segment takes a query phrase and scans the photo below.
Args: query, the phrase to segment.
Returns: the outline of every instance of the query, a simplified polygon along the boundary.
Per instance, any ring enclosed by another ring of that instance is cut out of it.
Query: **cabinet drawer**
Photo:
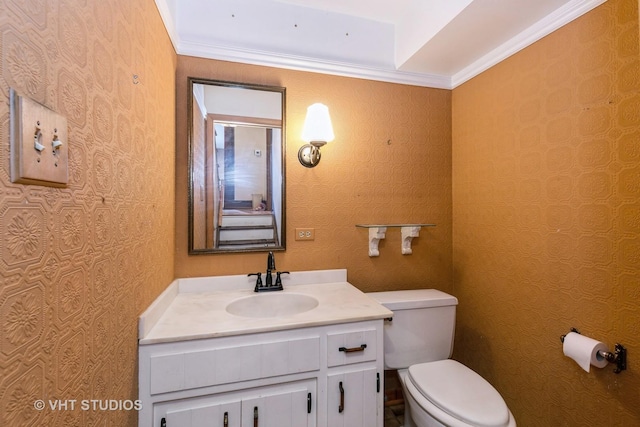
[[[150,361],[150,386],[151,394],[155,394],[264,378],[311,371],[320,369],[320,337],[312,337],[274,341],[245,345],[240,345],[151,356]]]
[[[327,336],[328,366],[330,367],[375,360],[377,354],[376,329],[367,329],[365,330],[358,330],[350,332],[330,333]]]

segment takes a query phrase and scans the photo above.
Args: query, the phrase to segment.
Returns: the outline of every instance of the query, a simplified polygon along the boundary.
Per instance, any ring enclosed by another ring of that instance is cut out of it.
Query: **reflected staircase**
[[[278,238],[275,220],[273,213],[269,211],[253,211],[245,213],[223,213],[217,232],[218,247],[228,249],[241,249],[245,247],[251,247],[253,248],[257,246],[272,247],[278,246]]]

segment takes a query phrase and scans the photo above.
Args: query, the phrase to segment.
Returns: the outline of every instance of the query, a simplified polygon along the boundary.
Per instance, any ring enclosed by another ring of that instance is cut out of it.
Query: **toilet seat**
[[[454,426],[507,427],[513,421],[509,409],[500,395],[489,383],[476,373],[462,364],[450,359],[412,365],[408,370],[406,385],[414,400],[427,411],[447,425]],[[435,407],[440,414],[433,413]]]

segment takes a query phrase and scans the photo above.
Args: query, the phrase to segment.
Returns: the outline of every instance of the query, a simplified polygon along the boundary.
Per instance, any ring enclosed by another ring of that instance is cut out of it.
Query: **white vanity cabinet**
[[[307,380],[294,383],[241,391],[217,394],[200,398],[192,398],[181,401],[172,401],[154,404],[154,415],[155,425],[163,427],[252,427],[256,426],[265,427],[308,427],[315,426],[315,415],[312,409],[313,398],[316,394],[316,385],[314,380]]]
[[[335,427],[357,427],[382,426],[378,421],[377,399],[378,389],[381,374],[376,368],[356,369],[352,371],[329,374],[328,379],[328,406],[327,410],[328,426]]]
[[[159,425],[163,427],[170,426],[177,426],[190,427],[202,425],[208,425],[226,427],[241,427],[241,401],[237,400],[225,401],[228,399],[216,399],[221,401],[189,401],[185,404],[173,403],[164,406],[161,404],[155,408],[156,418],[160,419]]]
[[[383,427],[383,376],[382,319],[362,321],[257,333],[169,342],[148,343],[139,345],[139,395],[142,405],[139,415],[139,427],[347,427]]]
[[[316,426],[315,418],[315,414],[313,410],[313,399],[316,395],[314,387],[311,393],[312,387],[308,387],[297,390],[287,391],[280,390],[276,391],[272,394],[261,394],[254,397],[248,397],[242,400],[242,427],[253,427],[257,426],[270,427],[309,427]]]
[[[333,427],[358,427],[381,426],[378,421],[378,397],[382,392],[382,371],[376,362],[378,358],[378,347],[382,347],[382,342],[377,339],[378,329],[372,325],[368,327],[358,324],[353,325],[344,325],[338,330],[330,330],[327,334],[327,362],[329,369],[327,384],[328,396],[327,419],[327,425]],[[369,365],[374,362],[374,366]]]

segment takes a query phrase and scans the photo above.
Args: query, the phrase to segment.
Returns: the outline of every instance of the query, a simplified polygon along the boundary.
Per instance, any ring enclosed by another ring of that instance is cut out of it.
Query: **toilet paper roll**
[[[598,351],[607,352],[609,348],[603,343],[575,332],[570,332],[564,337],[563,348],[564,355],[571,358],[578,363],[579,366],[589,373],[591,365],[600,368],[605,367],[608,363],[605,358],[600,355]]]

